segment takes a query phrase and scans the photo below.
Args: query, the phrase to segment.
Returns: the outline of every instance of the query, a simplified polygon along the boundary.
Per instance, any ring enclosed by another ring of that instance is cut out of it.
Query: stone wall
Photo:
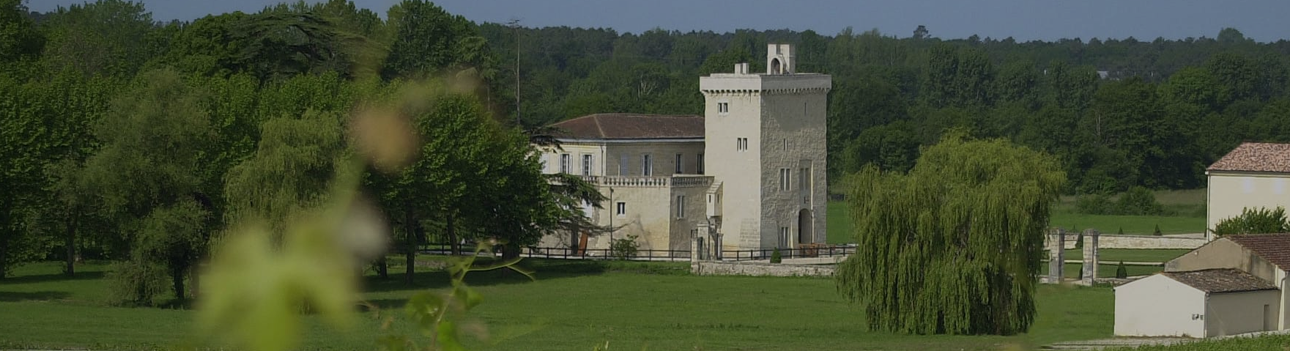
[[[780,276],[784,277],[795,276],[807,276],[828,277],[832,276],[835,269],[835,265],[802,265],[776,264],[757,262],[731,262],[709,261],[692,261],[691,266],[691,273],[697,275],[730,275],[753,276]]]
[[[1100,238],[1100,248],[1105,249],[1195,249],[1208,242],[1202,238],[1167,236],[1162,236],[1103,234]],[[1067,232],[1065,236],[1064,249],[1074,249],[1079,234]],[[1051,242],[1057,235],[1046,235],[1044,246],[1046,250],[1052,246]]]
[[[1201,238],[1162,236],[1124,235],[1101,235],[1099,244],[1101,249],[1195,249],[1207,243],[1207,239]]]

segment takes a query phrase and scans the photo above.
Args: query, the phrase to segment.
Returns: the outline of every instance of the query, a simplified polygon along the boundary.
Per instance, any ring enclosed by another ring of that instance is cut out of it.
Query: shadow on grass
[[[0,279],[0,286],[14,284],[20,284],[39,283],[60,281],[93,280],[102,279],[106,274],[101,271],[93,272],[79,272],[70,277],[61,273],[52,274],[32,275],[16,276]]]
[[[0,302],[15,302],[33,300],[45,301],[50,300],[58,300],[65,299],[70,297],[70,293],[61,291],[47,291],[25,292],[12,292],[0,291]]]

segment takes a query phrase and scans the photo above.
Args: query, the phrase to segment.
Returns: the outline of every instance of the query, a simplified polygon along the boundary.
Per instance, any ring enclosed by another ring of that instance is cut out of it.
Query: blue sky
[[[656,27],[671,30],[708,30],[724,32],[740,28],[814,30],[822,34],[834,34],[849,26],[859,32],[876,28],[885,34],[908,37],[918,25],[926,25],[932,35],[941,38],[964,38],[977,33],[981,37],[1052,40],[1063,38],[1123,38],[1131,36],[1145,41],[1157,38],[1215,37],[1222,27],[1235,27],[1249,37],[1262,42],[1290,39],[1290,0],[892,0],[879,1],[858,0],[444,0],[435,2],[451,12],[475,21],[502,22],[517,18],[526,26],[610,27],[622,32],[638,33]],[[236,11],[254,12],[279,0],[142,0],[157,20],[189,20],[209,14]],[[33,10],[44,11],[85,0],[27,0]],[[397,0],[355,0],[357,5],[383,13]]]

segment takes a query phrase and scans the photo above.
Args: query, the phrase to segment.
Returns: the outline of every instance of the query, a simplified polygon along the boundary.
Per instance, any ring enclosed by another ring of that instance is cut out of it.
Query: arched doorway
[[[783,74],[782,70],[782,66],[780,60],[777,58],[773,58],[771,62],[771,64],[770,68],[771,74]]]
[[[814,243],[813,222],[813,215],[809,209],[803,209],[799,211],[798,220],[798,243],[803,244]]]

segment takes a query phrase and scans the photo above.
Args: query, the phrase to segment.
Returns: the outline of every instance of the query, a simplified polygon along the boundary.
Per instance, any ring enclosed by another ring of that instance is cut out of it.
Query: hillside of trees
[[[479,26],[501,62],[515,62],[515,38],[519,37],[521,121],[535,126],[594,112],[702,113],[702,96],[697,91],[697,76],[732,71],[734,62],[750,62],[754,71],[764,71],[766,42],[796,43],[799,72],[831,73],[834,82],[829,109],[829,172],[836,177],[872,163],[892,172],[909,170],[921,147],[936,142],[946,130],[958,128],[980,138],[1002,137],[1058,156],[1069,177],[1066,193],[1114,192],[1138,186],[1165,190],[1204,187],[1203,168],[1243,141],[1290,142],[1290,97],[1286,91],[1290,73],[1290,42],[1256,43],[1230,27],[1211,38],[1142,41],[1132,38],[1018,42],[1010,38],[937,39],[921,26],[908,36],[846,30],[831,36],[812,32],[740,30],[734,33],[648,31],[637,35],[605,29],[547,28],[513,28],[498,23]],[[514,73],[497,75],[511,88]]]
[[[1209,38],[1141,41],[1133,38],[1018,42],[1010,38],[940,39],[931,28],[919,26],[911,35],[847,30],[835,34],[781,30],[724,33],[653,30],[642,33],[566,27],[530,28],[518,24],[476,23],[422,0],[406,0],[389,9],[384,17],[345,0],[281,4],[253,13],[221,13],[186,22],[157,22],[140,2],[103,0],[44,13],[29,12],[21,0],[0,0],[0,186],[8,191],[0,200],[0,272],[31,259],[68,258],[81,255],[158,262],[178,281],[212,235],[248,212],[266,218],[292,212],[291,204],[312,202],[351,145],[342,133],[352,112],[395,96],[414,81],[466,80],[478,83],[454,87],[448,105],[420,106],[413,116],[421,139],[422,161],[399,176],[370,175],[367,187],[407,241],[481,236],[503,230],[518,232],[511,243],[518,246],[567,222],[576,210],[578,189],[549,186],[535,179],[525,149],[495,145],[523,142],[527,132],[563,119],[599,112],[698,114],[703,111],[698,76],[732,70],[735,63],[750,62],[754,71],[763,70],[766,42],[796,43],[799,71],[833,74],[829,111],[829,171],[835,178],[871,164],[896,173],[909,170],[922,149],[953,129],[977,138],[1002,138],[1055,155],[1069,180],[1062,192],[1072,194],[1115,192],[1137,186],[1159,189],[1204,187],[1203,168],[1242,141],[1290,142],[1290,42],[1256,43],[1230,27]],[[531,197],[530,206],[501,214],[495,204],[516,202],[510,198],[460,196],[487,191]],[[299,183],[255,172],[297,172]],[[140,235],[158,235],[157,246],[139,246]],[[474,133],[471,140],[444,137],[445,133]],[[246,197],[281,196],[280,203]],[[438,157],[459,152],[467,159]],[[273,194],[255,189],[287,189]]]

